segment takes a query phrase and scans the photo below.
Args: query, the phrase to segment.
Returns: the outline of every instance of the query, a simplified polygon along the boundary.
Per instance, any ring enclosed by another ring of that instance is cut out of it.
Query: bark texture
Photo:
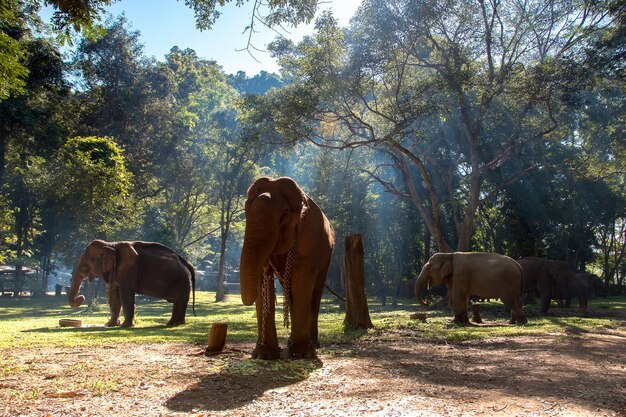
[[[224,348],[227,334],[227,323],[213,323],[211,330],[208,337],[208,344],[205,351],[205,354],[210,355],[216,354],[222,352]]]
[[[366,329],[374,327],[371,321],[364,285],[364,249],[361,234],[347,236],[345,240],[344,265],[344,273],[346,292],[346,316],[344,322],[344,326],[354,329]]]

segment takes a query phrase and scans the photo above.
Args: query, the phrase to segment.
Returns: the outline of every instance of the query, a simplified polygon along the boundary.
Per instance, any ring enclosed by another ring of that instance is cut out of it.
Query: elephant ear
[[[134,265],[137,260],[139,256],[137,252],[131,243],[127,242],[120,242],[118,245],[118,251],[120,255],[120,260],[130,265]]]
[[[268,184],[273,180],[268,177],[263,177],[256,180],[249,188],[247,192],[247,197],[246,206],[256,198],[262,191],[262,190],[266,189]]]
[[[288,177],[282,177],[276,180],[280,186],[279,188],[289,205],[290,217],[288,222],[290,227],[295,228],[298,224],[303,219],[308,208],[307,197],[305,193],[299,185],[292,179]]]
[[[107,273],[114,270],[116,266],[116,251],[113,247],[109,246],[104,246],[102,252],[101,256],[102,270],[103,274]]]
[[[442,260],[440,271],[442,281],[447,285],[450,280],[453,273],[453,254],[442,254],[443,259]]]

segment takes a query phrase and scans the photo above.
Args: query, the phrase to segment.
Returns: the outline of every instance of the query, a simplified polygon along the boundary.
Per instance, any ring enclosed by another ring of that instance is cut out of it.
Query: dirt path
[[[441,416],[504,415],[547,416],[626,416],[626,332],[588,333],[566,336],[505,338],[449,344],[419,340],[412,333],[399,331],[378,334],[355,344],[325,347],[315,361],[248,361],[251,344],[230,345],[226,353],[211,358],[200,355],[201,347],[183,344],[131,345],[117,347],[8,350],[0,353],[0,416],[149,416],[172,415],[261,416]]]

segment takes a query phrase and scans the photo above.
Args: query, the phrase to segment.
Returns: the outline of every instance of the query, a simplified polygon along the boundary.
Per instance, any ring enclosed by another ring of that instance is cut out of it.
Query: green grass
[[[45,346],[96,346],[108,344],[135,343],[184,342],[205,344],[212,322],[228,322],[228,342],[256,341],[256,320],[254,307],[242,306],[239,296],[229,296],[226,302],[213,303],[214,293],[199,291],[195,294],[197,318],[188,312],[186,325],[177,327],[165,327],[171,313],[171,304],[161,300],[137,300],[135,328],[130,329],[95,327],[61,328],[58,323],[60,318],[80,318],[86,326],[102,325],[109,319],[108,306],[102,305],[98,311],[89,311],[83,307],[76,309],[67,306],[65,297],[20,298],[0,298],[0,348],[21,348]],[[412,337],[446,341],[462,341],[507,336],[551,334],[574,335],[596,329],[609,331],[620,328],[624,319],[601,317],[604,312],[626,311],[626,296],[594,299],[589,308],[596,313],[591,317],[531,317],[528,326],[508,326],[506,316],[495,314],[495,319],[489,316],[490,312],[498,312],[501,306],[497,303],[483,304],[482,311],[496,325],[459,327],[450,324],[451,314],[447,309],[429,311],[430,317],[426,324],[409,318],[412,312],[422,311],[414,300],[404,300],[395,307],[383,306],[374,300],[370,300],[370,312],[375,328],[364,332],[344,332],[343,325],[344,314],[339,308],[335,298],[323,299],[322,312],[319,319],[320,339],[324,346],[347,343],[359,337],[375,337],[382,330],[405,332]],[[276,317],[280,343],[284,343],[289,331],[280,325],[282,312],[280,298]],[[0,376],[16,370],[0,368]],[[92,387],[96,392],[100,387]]]

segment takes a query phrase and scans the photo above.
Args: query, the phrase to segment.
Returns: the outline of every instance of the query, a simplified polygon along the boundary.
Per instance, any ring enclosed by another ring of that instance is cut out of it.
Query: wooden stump
[[[480,305],[478,304],[473,304],[471,305],[472,309],[473,317],[472,316],[472,321],[476,323],[483,323],[483,322],[479,314],[480,310]]]
[[[426,322],[428,317],[428,313],[414,313],[410,315],[410,319],[414,320],[418,320],[422,322]]]
[[[223,351],[225,344],[227,332],[227,323],[213,323],[211,330],[208,337],[208,344],[205,351],[205,355],[214,355],[219,353]]]
[[[363,263],[364,251],[361,234],[346,237],[345,242],[344,265],[344,275],[346,291],[346,314],[344,322],[344,326],[354,329],[365,329],[374,327],[371,321],[364,286],[364,267]]]

